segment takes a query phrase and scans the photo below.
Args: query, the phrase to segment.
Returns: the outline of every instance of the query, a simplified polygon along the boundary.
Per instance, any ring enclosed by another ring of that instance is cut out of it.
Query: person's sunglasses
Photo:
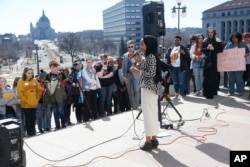
[[[128,48],[133,48],[133,46],[128,46]]]

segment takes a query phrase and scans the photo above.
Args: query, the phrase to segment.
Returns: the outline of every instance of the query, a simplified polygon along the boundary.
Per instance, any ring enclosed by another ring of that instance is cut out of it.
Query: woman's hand
[[[140,64],[142,61],[142,59],[139,53],[140,52],[136,52],[134,55],[134,57],[136,61],[136,62]]]
[[[135,67],[132,66],[129,71],[134,74],[140,75],[140,70]]]

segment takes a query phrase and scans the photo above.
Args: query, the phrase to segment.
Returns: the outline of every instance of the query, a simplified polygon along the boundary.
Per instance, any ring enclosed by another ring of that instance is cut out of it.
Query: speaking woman
[[[158,124],[158,104],[157,106],[158,95],[162,94],[163,92],[162,86],[158,79],[161,77],[160,65],[160,61],[157,52],[157,40],[154,36],[148,35],[144,35],[142,39],[141,38],[140,49],[143,53],[144,51],[145,59],[143,62],[140,58],[141,57],[136,55],[135,57],[137,61],[137,67],[133,67],[129,70],[133,73],[141,75],[140,81],[141,93],[141,106],[143,114],[144,122],[144,126],[146,138],[146,142],[140,148],[145,151],[149,151],[158,146],[158,141],[156,137],[159,129]]]

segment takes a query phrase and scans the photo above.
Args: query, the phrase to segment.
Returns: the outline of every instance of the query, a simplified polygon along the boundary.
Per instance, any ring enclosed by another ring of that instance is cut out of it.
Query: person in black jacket
[[[167,62],[172,65],[171,72],[171,77],[173,81],[175,92],[175,98],[178,98],[180,94],[183,98],[185,95],[184,91],[185,91],[186,72],[188,69],[189,68],[188,63],[190,61],[190,57],[188,49],[182,45],[181,46],[181,42],[182,38],[179,36],[175,36],[175,40],[174,41],[175,45],[172,49],[167,56]]]
[[[117,63],[118,67],[117,68],[114,72],[114,81],[117,87],[117,94],[119,109],[121,112],[128,111],[131,109],[130,104],[129,98],[126,86],[126,84],[123,78],[122,67],[122,63],[123,59],[120,57],[118,58],[117,59]]]
[[[98,76],[101,86],[99,97],[100,99],[100,106],[99,115],[112,115],[111,106],[112,106],[112,102],[113,80],[113,69],[108,63],[108,56],[104,54],[105,55],[101,55],[101,61],[96,67],[97,76]]]
[[[218,38],[216,38],[216,30],[213,28],[209,28],[207,32],[207,36],[208,36],[204,41],[203,48],[205,48],[205,59],[206,59],[203,76],[204,76],[203,87],[203,96],[207,98],[208,99],[213,99],[214,96],[217,95],[218,85],[218,80],[217,59],[217,54],[223,50],[222,43],[220,39]]]

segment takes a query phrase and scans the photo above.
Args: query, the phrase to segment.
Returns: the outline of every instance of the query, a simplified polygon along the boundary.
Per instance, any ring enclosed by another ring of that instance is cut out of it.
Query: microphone
[[[135,51],[135,53],[133,54],[134,55],[128,58],[131,59],[135,57],[136,56],[140,56],[139,51]]]

